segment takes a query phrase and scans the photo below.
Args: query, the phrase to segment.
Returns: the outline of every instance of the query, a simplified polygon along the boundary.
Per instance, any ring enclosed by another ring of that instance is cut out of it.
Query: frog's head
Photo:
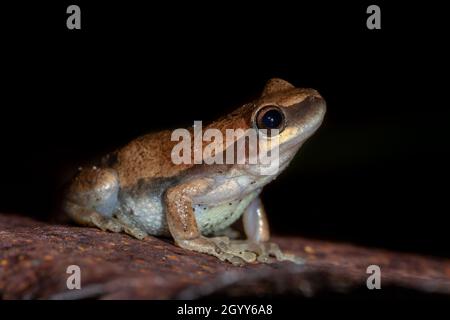
[[[326,111],[326,105],[324,100],[316,90],[310,89],[297,88],[284,80],[275,78],[268,81],[260,98],[255,101],[254,107],[251,118],[253,127],[259,129],[278,129],[279,133],[277,138],[280,155],[280,160],[291,158],[297,151],[300,146],[316,131],[321,124]]]
[[[297,88],[283,80],[274,78],[268,81],[260,97],[252,102],[248,103],[237,109],[230,114],[210,124],[207,129],[218,129],[226,139],[222,150],[235,152],[234,144],[239,140],[245,139],[245,132],[257,132],[259,137],[267,143],[258,143],[256,148],[257,152],[251,159],[255,160],[254,156],[270,154],[268,164],[261,161],[253,165],[248,166],[246,170],[254,171],[267,167],[279,172],[278,168],[286,166],[301,146],[318,128],[322,122],[326,109],[325,101],[316,90],[310,89]],[[233,139],[228,139],[227,129],[233,129],[237,132],[241,129],[240,134],[236,133]],[[249,160],[252,154],[250,144],[246,144],[246,156],[250,163],[256,163]]]

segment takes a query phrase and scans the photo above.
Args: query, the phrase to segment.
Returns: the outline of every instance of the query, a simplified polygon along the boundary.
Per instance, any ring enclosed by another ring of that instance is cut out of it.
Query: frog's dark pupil
[[[272,129],[276,129],[280,127],[282,123],[283,119],[283,117],[279,110],[272,109],[272,110],[267,111],[263,116],[261,120],[265,128]]]

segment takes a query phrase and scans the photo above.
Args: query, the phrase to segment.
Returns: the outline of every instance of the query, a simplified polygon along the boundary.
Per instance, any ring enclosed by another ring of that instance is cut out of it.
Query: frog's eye
[[[285,124],[285,118],[284,114],[280,108],[276,106],[266,106],[259,110],[256,116],[256,125],[258,129],[277,129],[281,132],[284,128]]]

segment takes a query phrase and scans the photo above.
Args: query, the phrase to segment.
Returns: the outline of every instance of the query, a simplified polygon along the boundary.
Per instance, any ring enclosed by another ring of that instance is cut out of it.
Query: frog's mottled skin
[[[269,229],[266,216],[259,195],[263,186],[273,180],[277,175],[261,175],[258,165],[209,165],[205,164],[175,165],[171,160],[171,150],[177,142],[171,142],[171,130],[143,135],[124,147],[105,157],[99,166],[81,170],[70,185],[64,201],[64,210],[72,219],[81,224],[94,226],[115,232],[123,231],[142,240],[146,235],[172,236],[176,244],[187,249],[211,254],[237,264],[254,261],[267,261],[271,254],[280,259],[286,258],[274,244],[269,243]],[[262,107],[270,105],[278,106],[284,114],[285,128],[279,135],[280,172],[285,168],[301,146],[321,124],[326,108],[324,101],[316,90],[296,88],[284,80],[272,79],[267,84],[260,98],[239,108],[230,114],[210,124],[204,129],[215,128],[225,133],[226,129],[246,129],[255,127],[255,115]],[[225,237],[209,237],[204,236],[223,232],[242,215],[247,241],[232,241]]]

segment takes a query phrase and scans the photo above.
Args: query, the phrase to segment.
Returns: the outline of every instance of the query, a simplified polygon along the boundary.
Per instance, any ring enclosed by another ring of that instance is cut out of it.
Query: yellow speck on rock
[[[3,259],[1,260],[0,261],[0,265],[3,266],[7,266],[9,262],[7,261],[9,260]]]
[[[315,252],[315,250],[310,246],[305,246],[304,249],[305,252],[310,254],[314,254]]]

